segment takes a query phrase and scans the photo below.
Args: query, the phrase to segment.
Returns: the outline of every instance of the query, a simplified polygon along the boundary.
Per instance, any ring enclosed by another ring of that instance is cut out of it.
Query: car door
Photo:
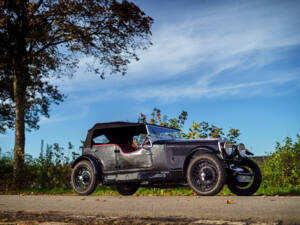
[[[116,160],[118,169],[121,170],[141,169],[142,168],[151,168],[152,166],[152,155],[151,150],[152,149],[143,147],[134,151],[128,152],[124,151],[124,145],[117,150],[115,151],[116,155]]]
[[[97,158],[101,163],[103,167],[104,172],[107,171],[113,171],[118,169],[117,166],[116,157],[115,153],[116,147],[114,144],[100,144],[102,145],[97,145],[93,146],[93,151],[94,151]]]

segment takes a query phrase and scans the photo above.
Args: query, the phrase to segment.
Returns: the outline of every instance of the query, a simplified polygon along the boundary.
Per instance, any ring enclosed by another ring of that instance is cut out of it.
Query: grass
[[[148,188],[140,187],[135,194],[137,196],[196,196],[196,193],[191,189],[187,187],[175,188],[168,188],[164,189],[156,188]],[[73,190],[69,189],[57,188],[51,189],[29,189],[14,191],[1,191],[0,194],[35,195],[41,195],[45,194],[50,195],[77,195]],[[264,195],[269,196],[273,196],[277,195],[286,196],[293,195],[300,196],[300,190],[292,187],[290,188],[285,187],[279,188],[271,188],[273,187],[265,188],[262,187],[253,195],[260,196]],[[92,195],[97,196],[105,195],[107,196],[111,195],[112,196],[120,195],[113,187],[107,186],[101,186],[99,185],[93,193]],[[221,196],[231,196],[233,195],[227,187],[226,185],[218,195]]]

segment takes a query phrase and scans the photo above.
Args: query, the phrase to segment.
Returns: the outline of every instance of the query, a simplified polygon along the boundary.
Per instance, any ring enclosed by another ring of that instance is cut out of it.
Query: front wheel
[[[196,157],[191,161],[188,167],[187,172],[187,180],[189,185],[194,191],[200,195],[208,196],[210,195],[214,195],[220,192],[224,185],[226,179],[226,175],[224,163],[218,158],[214,155],[210,154],[204,154]]]
[[[247,158],[244,158],[240,164],[240,168],[242,168],[244,173],[252,173],[251,179],[247,182],[239,182],[238,175],[232,175],[229,177],[227,185],[231,192],[237,195],[242,196],[249,196],[253,194],[257,191],[260,186],[262,179],[261,173],[260,169],[256,163],[251,160]]]
[[[71,175],[71,184],[75,192],[80,195],[88,195],[93,192],[98,184],[98,180],[94,170],[93,167],[89,161],[84,160],[79,162],[78,162],[73,169]]]
[[[139,187],[139,184],[137,183],[124,183],[116,185],[116,188],[118,192],[122,195],[127,196],[132,195],[136,192]]]

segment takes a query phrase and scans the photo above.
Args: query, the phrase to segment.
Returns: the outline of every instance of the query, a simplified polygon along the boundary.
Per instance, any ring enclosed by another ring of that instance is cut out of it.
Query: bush
[[[269,158],[265,160],[261,166],[263,178],[262,188],[287,188],[291,189],[300,190],[300,136],[297,134],[297,141],[293,143],[292,139],[288,137],[285,139],[285,143],[282,146],[278,141],[276,144],[275,152],[270,154]]]
[[[0,190],[8,190],[12,184],[13,165],[13,162],[12,155],[8,153],[3,155],[1,152],[1,148],[0,150],[0,178],[1,176],[0,183]]]
[[[65,151],[63,147],[59,146],[59,144],[55,143],[52,145],[47,145],[45,154],[43,147],[44,144],[42,140],[41,151],[39,158],[34,158],[30,155],[25,156],[24,174],[23,179],[21,182],[23,189],[30,189],[49,190],[55,188],[71,189],[70,181],[71,167],[71,163],[70,156],[73,161],[78,154],[73,151],[71,157],[69,153],[73,148],[73,144],[69,143],[68,151]],[[6,191],[10,189],[12,183],[13,173],[13,160],[11,154],[5,155],[0,155],[0,175],[1,179],[0,186],[0,191]]]
[[[43,141],[39,158],[35,158],[26,154],[24,171],[23,190],[34,191],[38,190],[45,193],[49,190],[55,190],[54,193],[62,193],[71,189],[70,185],[71,163],[78,154],[73,151],[71,156],[71,151],[74,147],[69,143],[68,151],[56,143],[52,145],[47,145],[44,154]],[[283,145],[277,142],[275,151],[268,156],[260,166],[263,177],[263,181],[257,194],[275,195],[273,194],[299,194],[300,186],[300,137],[298,134],[296,143],[289,137],[286,138]],[[9,191],[11,186],[13,170],[13,159],[12,154],[2,154],[0,149],[0,191]],[[161,195],[166,191],[167,195],[190,195],[194,193],[189,189],[181,189],[163,190],[162,189],[141,189],[136,193],[141,194]],[[95,193],[100,194],[111,194],[116,193],[109,187],[102,186],[97,189]],[[228,194],[228,189],[225,193],[223,190],[223,194]]]

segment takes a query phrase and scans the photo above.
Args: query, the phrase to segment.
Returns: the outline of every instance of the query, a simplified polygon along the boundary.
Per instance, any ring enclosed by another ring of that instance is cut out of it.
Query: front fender
[[[185,159],[183,168],[184,174],[186,174],[187,168],[190,162],[193,157],[199,154],[203,154],[208,153],[217,155],[219,157],[220,152],[210,147],[198,147],[194,149],[187,155],[187,157]]]
[[[85,160],[89,161],[92,165],[96,175],[99,179],[101,182],[102,180],[102,167],[101,165],[96,158],[90,155],[83,155],[78,158],[72,163],[71,168],[74,168],[77,163],[81,161]]]

